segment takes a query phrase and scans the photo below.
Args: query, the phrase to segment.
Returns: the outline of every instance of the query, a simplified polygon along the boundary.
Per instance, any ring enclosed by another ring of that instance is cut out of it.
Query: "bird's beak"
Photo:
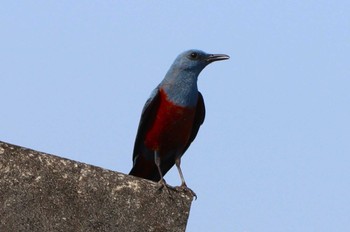
[[[210,54],[206,59],[206,61],[210,63],[215,61],[226,60],[230,58],[228,55],[224,54]]]

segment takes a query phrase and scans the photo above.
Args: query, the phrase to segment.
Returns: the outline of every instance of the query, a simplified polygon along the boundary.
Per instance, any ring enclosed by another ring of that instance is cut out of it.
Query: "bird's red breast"
[[[161,153],[168,151],[173,150],[183,149],[186,145],[189,139],[192,129],[195,112],[195,107],[190,108],[176,105],[168,99],[166,94],[164,90],[160,89],[160,102],[159,106],[157,110],[156,116],[150,128],[146,134],[144,143],[149,149],[157,151]]]

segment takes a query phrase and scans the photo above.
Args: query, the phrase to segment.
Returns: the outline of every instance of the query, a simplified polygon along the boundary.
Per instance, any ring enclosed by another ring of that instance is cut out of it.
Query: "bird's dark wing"
[[[143,161],[138,165],[137,164],[139,157],[141,154],[148,155],[144,153],[148,153],[144,145],[145,135],[148,129],[152,124],[155,118],[160,101],[159,87],[155,88],[150,97],[146,102],[143,108],[139,125],[134,145],[133,156],[133,167],[130,173],[130,175],[142,176],[141,171],[143,165],[141,164]],[[148,161],[153,168],[154,162],[153,155]],[[146,157],[140,157],[142,160]]]
[[[184,154],[188,148],[193,141],[196,137],[200,127],[204,121],[205,117],[205,107],[204,100],[202,95],[198,90],[198,99],[197,103],[195,116],[193,125],[190,137],[188,142],[183,152]]]

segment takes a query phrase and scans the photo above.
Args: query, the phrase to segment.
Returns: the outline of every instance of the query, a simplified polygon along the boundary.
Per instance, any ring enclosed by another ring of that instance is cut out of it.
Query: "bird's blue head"
[[[229,56],[224,54],[209,54],[204,52],[200,50],[193,49],[184,52],[179,55],[178,56],[175,60],[172,66],[172,69],[175,69],[183,71],[192,73],[198,76],[201,71],[209,64],[215,61],[217,61],[229,59]]]
[[[203,69],[209,64],[215,61],[217,61],[229,59],[229,56],[224,54],[208,54],[202,51],[192,49],[194,50],[189,50],[182,53],[177,57],[164,78],[160,85],[161,88],[167,92],[168,98],[178,105],[187,106],[194,106],[197,102],[197,98],[198,94],[197,83],[198,76]]]

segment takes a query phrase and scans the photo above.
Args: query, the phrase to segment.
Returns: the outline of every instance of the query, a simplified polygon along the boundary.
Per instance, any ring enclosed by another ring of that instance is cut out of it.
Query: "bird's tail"
[[[156,164],[155,166],[154,160],[147,160],[141,157],[138,157],[138,158],[134,164],[129,174],[134,176],[146,179],[157,182],[158,181],[160,180],[160,176]]]

